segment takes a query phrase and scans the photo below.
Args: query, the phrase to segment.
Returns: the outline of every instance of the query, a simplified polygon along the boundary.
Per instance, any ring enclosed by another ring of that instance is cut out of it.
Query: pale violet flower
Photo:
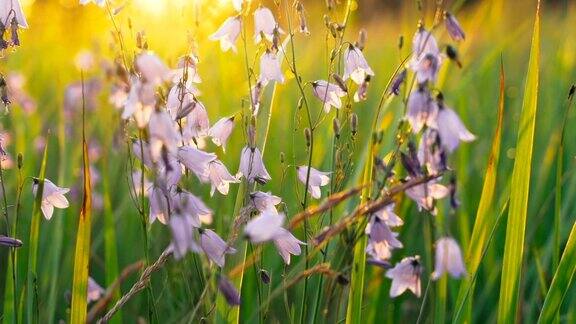
[[[188,146],[180,147],[177,154],[179,162],[183,164],[186,168],[193,172],[199,179],[208,179],[210,175],[209,163],[217,159],[217,156],[213,153],[208,153],[198,149]]]
[[[440,138],[436,129],[428,128],[422,135],[418,149],[417,155],[420,165],[424,166],[430,174],[437,174],[447,169],[446,162],[446,151],[441,147]]]
[[[421,294],[421,281],[420,279],[422,268],[419,255],[412,257],[408,257],[404,258],[391,269],[386,272],[386,277],[392,279],[392,282],[390,292],[390,296],[393,298],[401,295],[404,291],[409,290],[413,292],[419,298]]]
[[[223,195],[227,195],[229,191],[229,183],[238,183],[241,181],[232,175],[230,173],[222,162],[218,160],[214,160],[209,163],[209,180],[211,183],[211,191],[210,193],[212,197],[216,189]]]
[[[87,301],[89,302],[93,302],[99,300],[105,292],[105,289],[100,286],[92,277],[88,277],[87,288]]]
[[[187,191],[177,188],[172,190],[172,202],[173,204],[172,209],[176,210],[179,215],[189,217],[189,222],[195,227],[200,227],[202,223],[209,224],[212,222],[212,217],[213,213],[200,198]]]
[[[232,254],[236,253],[236,249],[230,246],[219,236],[213,231],[209,229],[200,229],[200,246],[209,259],[220,267],[224,267],[225,263],[225,254]]]
[[[195,239],[194,234],[196,227],[191,217],[175,214],[170,218],[169,225],[172,235],[172,241],[171,245],[174,252],[174,256],[177,260],[182,258],[189,251],[198,253],[202,250]]]
[[[64,209],[69,207],[69,203],[67,199],[64,195],[71,190],[67,188],[62,188],[57,186],[49,180],[45,178],[43,188],[41,205],[41,209],[44,216],[47,220],[50,220],[53,214],[55,206],[57,208]],[[36,178],[34,178],[33,183],[33,194],[36,195],[38,188],[39,180]]]
[[[352,79],[357,85],[361,85],[365,80],[366,76],[375,76],[373,71],[368,64],[361,50],[353,45],[349,45],[344,54],[344,65],[345,69],[343,77],[344,80]]]
[[[7,30],[14,19],[20,28],[27,28],[28,25],[23,12],[22,7],[19,0],[2,0],[0,3],[0,21]]]
[[[213,41],[220,41],[221,50],[225,52],[231,49],[233,52],[237,52],[235,43],[241,32],[241,28],[242,22],[240,16],[228,17],[215,33],[209,36],[209,39]]]
[[[149,123],[150,145],[150,151],[153,161],[157,161],[160,159],[163,146],[171,155],[175,153],[181,140],[180,135],[175,127],[174,121],[166,111],[155,111],[151,116]]]
[[[382,221],[387,225],[391,227],[393,227],[402,226],[404,223],[402,219],[394,212],[395,205],[396,204],[392,203],[374,213],[373,215],[380,219]]]
[[[423,209],[429,211],[434,215],[437,213],[437,209],[434,204],[435,200],[441,199],[449,195],[450,191],[447,187],[434,181],[430,181],[427,183],[417,185],[406,190],[406,195],[417,203],[419,210]]]
[[[262,41],[262,34],[268,41],[272,42],[274,35],[274,31],[278,26],[276,21],[271,10],[265,7],[258,7],[254,12],[254,18],[255,34],[254,36],[256,44]],[[278,28],[278,33],[283,33],[282,29]]]
[[[280,214],[268,212],[264,212],[249,221],[246,225],[244,231],[247,238],[253,243],[260,243],[275,239],[281,232],[283,228],[282,227],[285,218],[284,214]]]
[[[196,89],[191,81],[187,81],[186,84],[178,83],[172,86],[168,94],[166,102],[166,108],[170,113],[171,117],[176,120],[186,117],[195,107],[196,103],[195,96],[199,95],[199,91]]]
[[[460,24],[454,15],[446,11],[444,13],[444,20],[446,29],[451,37],[456,41],[461,41],[465,39],[465,34]]]
[[[252,113],[255,117],[258,115],[260,104],[262,94],[264,87],[264,86],[261,82],[257,82],[251,89],[251,95]]]
[[[357,102],[364,101],[367,99],[368,89],[369,84],[371,79],[370,75],[366,76],[364,80],[359,86],[354,94],[354,101]]]
[[[281,70],[281,62],[277,54],[268,51],[262,55],[260,59],[260,72],[259,81],[264,85],[271,81],[275,81],[279,83],[284,83],[284,77]]]
[[[149,222],[152,223],[157,219],[161,223],[165,225],[168,223],[169,212],[170,204],[170,199],[168,191],[160,184],[155,184],[148,189],[149,203],[150,207],[149,216]]]
[[[425,126],[437,128],[438,106],[431,96],[429,90],[422,86],[419,86],[417,90],[412,92],[408,98],[407,109],[407,113],[406,117],[411,126],[412,132],[416,134]]]
[[[251,183],[255,181],[260,184],[264,184],[271,180],[271,177],[266,168],[263,162],[261,153],[258,148],[251,148],[247,146],[242,149],[239,168],[239,172]]]
[[[250,198],[253,205],[259,212],[277,213],[276,205],[280,204],[282,200],[281,198],[266,192],[257,191],[250,193]]]
[[[374,259],[379,260],[386,260],[390,258],[392,249],[403,247],[402,243],[397,239],[397,233],[392,232],[389,226],[377,216],[372,215],[369,223],[366,227],[365,232],[369,237],[368,244],[365,251]]]
[[[225,153],[226,148],[226,144],[234,128],[234,121],[235,117],[233,116],[231,117],[225,117],[216,122],[210,129],[208,132],[208,136],[212,137],[212,141],[216,146],[221,146]]]
[[[310,167],[310,173],[308,181],[308,187],[307,189],[313,198],[318,199],[321,197],[321,191],[320,187],[327,185],[330,181],[329,172],[323,172]],[[298,178],[305,186],[307,182],[308,172],[308,166],[298,166],[297,171]]]
[[[409,67],[415,72],[418,83],[421,84],[427,81],[436,82],[437,74],[442,63],[442,56],[438,47],[436,40],[433,35],[422,27],[419,27],[418,31],[415,34],[413,39],[412,56],[408,64]]]
[[[193,108],[188,114],[186,118],[186,124],[184,128],[184,135],[183,135],[186,140],[190,140],[194,138],[198,138],[207,136],[210,128],[209,118],[205,106],[199,101],[195,101]]]
[[[441,144],[449,152],[451,152],[458,147],[460,142],[470,142],[475,140],[476,138],[465,126],[456,113],[451,109],[440,103],[439,106],[439,110],[437,120],[437,126]]]
[[[132,77],[131,87],[126,100],[124,104],[124,108],[122,114],[122,119],[128,119],[133,116],[139,128],[145,128],[149,121],[151,115],[156,104],[155,90],[153,85],[149,83],[143,83],[138,77]]]
[[[168,80],[170,75],[170,70],[159,57],[155,54],[151,52],[143,52],[136,57],[135,62],[135,67],[140,73],[145,83],[149,83],[156,86],[163,82]]]
[[[80,3],[82,5],[86,5],[90,3],[93,3],[101,7],[104,7],[105,5],[105,1],[107,0],[80,0],[79,4]]]
[[[278,252],[286,264],[289,265],[291,260],[291,255],[301,255],[301,250],[300,245],[304,245],[305,243],[299,240],[289,231],[281,227],[276,233],[273,240],[276,248]]]
[[[340,98],[346,96],[346,92],[337,85],[323,80],[318,80],[312,83],[313,87],[313,92],[314,96],[322,102],[324,111],[328,113],[332,107],[339,109],[343,106]]]
[[[223,275],[217,274],[217,285],[218,289],[225,299],[227,303],[231,306],[239,306],[241,303],[241,298],[239,293],[235,286]]]
[[[454,278],[460,278],[466,275],[466,271],[463,260],[460,248],[457,242],[452,237],[444,237],[436,240],[435,259],[435,269],[431,276],[432,280],[438,280],[446,271]]]

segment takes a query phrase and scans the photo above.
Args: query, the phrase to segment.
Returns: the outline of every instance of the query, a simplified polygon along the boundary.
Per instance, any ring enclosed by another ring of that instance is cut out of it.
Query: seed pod
[[[576,85],[573,84],[570,89],[569,92],[568,98],[571,99],[572,99],[572,98],[574,95],[576,91]]]
[[[331,22],[329,27],[330,29],[331,35],[332,33],[333,38],[337,38],[338,34],[338,24],[333,22]]]
[[[300,98],[297,105],[297,109],[300,110],[303,106],[303,97],[300,97]]]
[[[333,130],[336,137],[337,138],[341,137],[340,136],[340,123],[338,118],[334,118],[333,121]]]
[[[353,113],[352,113],[350,117],[350,122],[351,132],[353,136],[357,133],[358,125],[358,118],[357,114]]]
[[[311,138],[312,136],[310,128],[305,128],[304,133],[306,141],[306,146],[309,147],[310,147],[311,143]]]
[[[271,278],[267,270],[261,269],[260,272],[260,277],[263,283],[265,284],[269,284],[271,282]]]
[[[348,89],[345,83],[345,82],[338,74],[334,73],[331,75],[334,80],[339,87],[345,92],[348,92]]]

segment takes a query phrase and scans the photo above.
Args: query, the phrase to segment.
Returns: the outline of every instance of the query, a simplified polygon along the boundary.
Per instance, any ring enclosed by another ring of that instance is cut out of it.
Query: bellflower
[[[47,220],[50,220],[52,216],[54,211],[54,207],[64,209],[69,207],[69,203],[67,199],[64,195],[71,190],[67,188],[62,188],[57,186],[48,179],[44,179],[43,192],[42,194],[41,209],[44,216]],[[33,194],[36,196],[39,182],[39,179],[35,178],[33,180]]]
[[[261,153],[259,149],[255,147],[253,149],[247,146],[242,149],[240,163],[239,167],[239,171],[251,184],[255,181],[258,183],[263,184],[267,183],[271,178],[263,162]]]
[[[195,227],[200,227],[201,223],[205,223],[207,224],[211,223],[213,211],[205,205],[205,203],[198,197],[187,191],[176,188],[172,190],[171,196],[172,194],[173,209],[178,211],[181,216],[189,217],[189,222]]]
[[[262,213],[249,221],[246,225],[244,231],[247,238],[253,243],[260,243],[275,239],[281,233],[282,229],[282,225],[285,218],[284,214],[271,213],[267,211]]]
[[[149,214],[149,222],[152,223],[157,219],[161,223],[165,225],[168,223],[170,204],[171,197],[167,189],[162,184],[158,183],[149,188],[148,191],[150,209]]]
[[[326,113],[330,112],[331,107],[336,107],[334,108],[340,109],[342,105],[341,99],[339,98],[346,96],[346,92],[343,91],[338,85],[328,82],[324,80],[318,80],[312,83],[313,87],[313,93],[316,98],[320,100],[324,104],[323,108]]]
[[[422,268],[419,255],[412,257],[408,257],[404,258],[391,269],[386,272],[386,277],[392,279],[392,282],[390,292],[390,296],[393,298],[401,295],[404,291],[409,290],[413,292],[419,298],[421,294],[421,281],[420,279]]]
[[[440,101],[439,105],[439,109],[437,121],[438,132],[442,146],[449,152],[451,152],[457,148],[460,142],[470,142],[475,140],[476,138],[465,126],[456,113],[451,109],[445,106]]]
[[[2,235],[0,235],[0,246],[15,247],[21,247],[22,245],[22,241],[18,239]]]
[[[217,159],[217,156],[213,153],[208,153],[198,149],[188,146],[184,146],[179,148],[177,155],[179,160],[185,167],[191,171],[200,179],[208,179],[210,175],[209,163]]]
[[[327,185],[330,181],[329,172],[324,172],[317,170],[313,168],[310,168],[310,175],[308,181],[308,187],[307,189],[313,198],[318,199],[321,197],[321,192],[320,187]],[[308,166],[298,166],[297,169],[298,179],[306,186],[308,171]]]
[[[211,191],[210,193],[212,197],[216,189],[223,195],[227,195],[229,190],[229,183],[238,183],[241,181],[234,176],[232,176],[223,163],[219,160],[214,160],[209,163],[209,180],[211,183]]]
[[[366,227],[365,231],[369,238],[368,244],[366,250],[367,253],[377,260],[388,260],[391,256],[391,250],[395,248],[402,248],[403,246],[401,242],[397,238],[397,233],[392,232],[389,226],[377,216],[372,215],[369,223]]]
[[[401,226],[405,223],[403,221],[394,211],[395,205],[396,204],[392,203],[374,213],[373,215],[380,219],[382,221],[387,225],[390,227],[394,227]]]
[[[432,180],[427,183],[420,184],[406,190],[406,194],[413,200],[417,203],[419,210],[423,209],[429,211],[434,215],[438,212],[434,205],[434,201],[445,197],[449,195],[449,189],[445,186],[436,182],[435,180]]]
[[[220,267],[224,267],[225,263],[225,254],[232,254],[236,253],[236,249],[230,246],[219,236],[213,231],[209,229],[201,229],[200,232],[200,246],[209,259]]]
[[[227,117],[223,118],[218,121],[212,126],[208,132],[208,136],[212,137],[212,141],[216,146],[221,146],[225,153],[226,148],[226,144],[234,128],[234,121],[235,117],[233,116],[231,117]]]
[[[195,107],[196,103],[195,97],[199,94],[198,90],[194,87],[191,81],[187,81],[184,85],[183,83],[178,83],[172,86],[169,92],[166,102],[166,108],[170,113],[171,117],[176,120],[186,117]]]
[[[375,76],[373,71],[368,64],[364,56],[362,51],[353,45],[349,45],[344,54],[344,63],[345,71],[343,77],[344,80],[352,79],[357,85],[361,85],[365,80],[366,76]]]
[[[131,87],[124,105],[124,109],[122,115],[122,119],[128,119],[133,116],[137,122],[137,126],[142,129],[145,128],[149,121],[151,115],[156,104],[155,90],[153,85],[149,83],[143,83],[138,77],[133,77]]]
[[[105,289],[100,286],[92,277],[88,277],[87,288],[87,301],[89,302],[93,302],[99,300],[105,292]]]
[[[172,241],[171,245],[174,252],[174,256],[177,260],[185,256],[188,251],[195,252],[200,252],[201,248],[196,241],[194,237],[195,226],[192,222],[191,217],[175,214],[170,218],[169,225],[172,235]]]
[[[213,41],[220,41],[221,50],[225,52],[231,49],[232,51],[236,53],[237,49],[235,44],[241,32],[242,21],[240,16],[228,17],[215,33],[209,36],[209,39]]]
[[[168,67],[162,61],[157,55],[151,52],[143,52],[136,57],[135,62],[135,67],[140,73],[144,81],[145,82],[157,86],[164,81],[168,80],[170,75],[170,71]]]
[[[417,154],[420,164],[425,167],[430,174],[437,174],[447,169],[446,160],[447,158],[445,150],[442,148],[440,138],[437,130],[429,128],[422,134]]]
[[[277,213],[276,205],[280,204],[282,200],[280,197],[275,196],[270,193],[260,192],[262,191],[258,191],[250,193],[250,198],[253,205],[259,212]]]
[[[416,73],[416,77],[419,84],[425,83],[427,81],[435,82],[436,80],[438,71],[442,62],[442,57],[436,41],[433,35],[422,27],[419,27],[418,31],[415,34],[413,39],[412,56],[407,65]]]
[[[166,111],[155,111],[151,116],[149,123],[150,145],[150,150],[151,156],[154,161],[158,161],[160,158],[162,147],[165,147],[170,154],[174,154],[181,140],[180,135],[176,129],[174,121]]]
[[[241,303],[241,299],[240,295],[238,291],[234,286],[227,278],[222,275],[217,274],[217,283],[218,289],[222,294],[227,302],[231,306],[239,306]]]
[[[432,280],[438,280],[446,271],[454,278],[460,278],[466,275],[466,271],[460,248],[455,240],[450,237],[444,237],[436,240],[435,269],[431,276]]]
[[[446,11],[444,11],[444,20],[446,29],[451,37],[456,41],[461,41],[465,39],[465,34],[460,24],[454,15]]]
[[[436,128],[438,112],[438,106],[431,96],[429,90],[422,86],[419,86],[417,90],[411,93],[408,99],[407,108],[407,114],[406,116],[414,134],[419,133],[421,129],[425,126]]]
[[[28,25],[23,12],[22,7],[19,0],[4,0],[0,2],[0,23],[2,23],[7,30],[14,20],[20,28],[27,28]]]
[[[284,77],[281,70],[281,62],[277,54],[273,53],[267,50],[260,58],[260,74],[258,82],[261,82],[264,86],[270,81],[275,81],[279,83],[284,83]]]
[[[210,126],[208,115],[206,109],[203,104],[199,101],[195,101],[194,107],[186,117],[186,124],[184,130],[183,135],[186,140],[190,140],[194,138],[198,138],[207,136]]]
[[[278,252],[286,264],[289,265],[291,260],[291,255],[301,255],[301,250],[300,245],[304,245],[305,243],[299,240],[289,231],[281,227],[276,234],[273,240],[276,248]]]
[[[272,42],[274,35],[274,31],[278,26],[276,21],[271,10],[265,7],[258,7],[254,12],[254,19],[255,35],[254,33],[255,42],[258,43],[262,41],[262,34],[268,41]],[[278,33],[284,33],[282,29],[278,28]]]

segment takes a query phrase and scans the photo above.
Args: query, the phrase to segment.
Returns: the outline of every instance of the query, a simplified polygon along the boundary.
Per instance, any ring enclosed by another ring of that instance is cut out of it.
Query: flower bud
[[[23,165],[23,157],[22,153],[18,153],[17,159],[17,163],[18,169],[22,169]]]
[[[570,89],[569,92],[568,98],[571,99],[572,99],[576,91],[576,85],[573,84]]]
[[[338,34],[338,24],[333,22],[331,22],[329,27],[331,34],[333,38],[337,38]]]
[[[310,147],[312,138],[312,136],[310,128],[305,128],[304,133],[306,141],[306,146],[309,147]]]
[[[461,62],[460,62],[457,50],[452,46],[450,45],[449,44],[446,48],[446,54],[450,60],[454,61],[458,66],[459,67],[461,68],[462,66]]]
[[[358,49],[363,50],[365,46],[367,38],[367,32],[363,27],[359,32],[357,41],[356,41],[355,45]]]
[[[338,118],[334,118],[333,121],[333,130],[336,137],[337,138],[341,137],[340,136],[340,122]]]
[[[350,122],[351,132],[353,136],[356,135],[358,128],[358,118],[357,114],[353,113],[352,113],[350,117]]]
[[[335,82],[344,92],[348,92],[348,89],[345,83],[345,82],[338,74],[334,73],[331,75]]]
[[[280,162],[283,164],[285,161],[285,154],[284,152],[280,152]]]
[[[403,48],[404,42],[404,38],[401,34],[399,37],[398,44],[398,48],[401,50]]]
[[[267,270],[261,269],[260,271],[260,275],[261,281],[265,284],[269,284],[271,282],[271,278]]]

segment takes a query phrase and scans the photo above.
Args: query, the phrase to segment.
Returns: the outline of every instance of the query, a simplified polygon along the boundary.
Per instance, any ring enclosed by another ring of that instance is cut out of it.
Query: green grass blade
[[[538,97],[540,54],[540,6],[538,1],[533,34],[523,102],[514,165],[511,182],[511,189],[510,208],[508,216],[502,274],[501,279],[500,295],[498,313],[498,323],[514,323],[517,309],[522,263],[524,248],[525,231],[530,183],[534,136]]]
[[[558,267],[552,280],[551,285],[546,295],[543,307],[538,320],[538,323],[551,323],[559,310],[568,290],[576,272],[576,221],[572,227],[572,228],[563,254]]]
[[[37,323],[39,319],[38,298],[37,293],[38,293],[37,284],[38,279],[37,274],[37,266],[39,242],[39,233],[42,214],[41,208],[44,185],[48,152],[48,140],[49,136],[47,136],[46,144],[44,150],[38,181],[38,185],[34,203],[30,228],[29,251],[28,258],[26,292],[26,307],[27,323]]]
[[[468,273],[475,273],[479,267],[481,258],[482,252],[487,243],[488,229],[492,227],[496,219],[491,212],[493,208],[493,204],[496,187],[497,173],[499,163],[505,100],[505,76],[502,62],[500,68],[500,90],[497,123],[496,129],[492,140],[491,151],[489,156],[481,195],[476,215],[475,222],[470,242],[475,242],[468,246],[466,260]],[[462,281],[458,295],[455,309],[459,309],[467,304],[466,310],[472,304],[472,297],[465,298],[469,290],[473,289],[473,283],[469,277]],[[458,323],[461,320],[456,312],[452,322]],[[464,318],[462,322],[470,322],[471,318]]]

